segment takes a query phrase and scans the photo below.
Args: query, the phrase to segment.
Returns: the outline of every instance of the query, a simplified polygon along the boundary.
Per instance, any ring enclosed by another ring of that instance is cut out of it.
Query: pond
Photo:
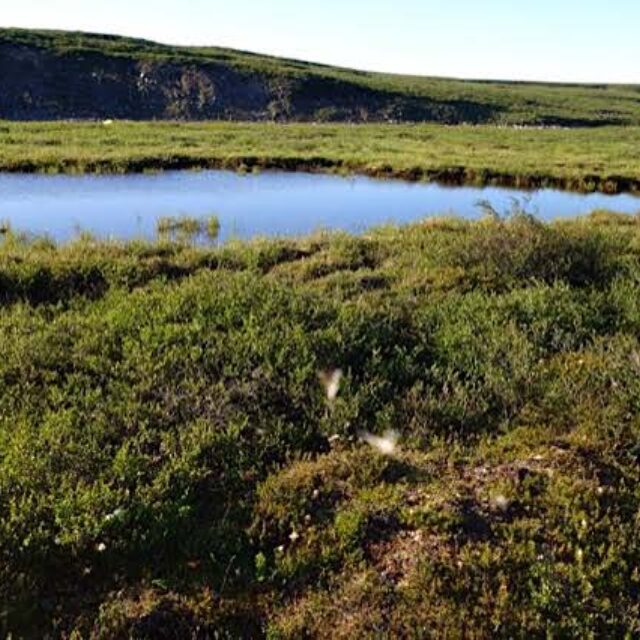
[[[218,217],[220,224],[219,240],[279,235],[301,235],[323,228],[360,232],[369,227],[390,222],[405,223],[428,216],[454,214],[466,218],[478,218],[483,214],[477,202],[484,200],[500,212],[510,210],[514,198],[528,211],[545,220],[583,215],[599,207],[632,214],[640,211],[640,197],[631,195],[578,194],[551,190],[528,192],[500,188],[448,187],[432,184],[384,181],[361,177],[276,172],[242,175],[228,171],[175,172],[146,175],[87,175],[83,176],[0,174],[0,221],[10,223],[13,229],[51,237],[60,241],[68,240],[83,230],[104,238],[155,238],[158,218],[168,216]]]

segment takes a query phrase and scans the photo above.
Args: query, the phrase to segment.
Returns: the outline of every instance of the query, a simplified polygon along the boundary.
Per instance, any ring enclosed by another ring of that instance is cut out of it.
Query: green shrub
[[[326,234],[299,240],[267,240],[210,247],[171,242],[112,243],[86,239],[60,245],[24,238],[0,245],[0,634],[16,636],[117,637],[156,632],[161,628],[241,635],[245,618],[253,636],[300,637],[433,634],[478,637],[635,637],[640,630],[637,529],[640,392],[639,227],[602,214],[583,221],[542,225],[529,219],[472,223],[448,220],[373,231],[365,238]],[[362,431],[380,435],[391,428],[400,434],[396,451],[385,457],[357,438]],[[339,368],[343,373],[336,397],[327,397],[318,373]],[[368,287],[365,279],[384,279],[384,286]]]

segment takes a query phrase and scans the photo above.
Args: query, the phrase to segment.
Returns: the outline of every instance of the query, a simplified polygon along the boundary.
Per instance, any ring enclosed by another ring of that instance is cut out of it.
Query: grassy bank
[[[526,216],[470,223],[451,219],[380,229],[360,238],[339,234],[202,249],[178,242],[111,244],[82,239],[62,247],[5,234],[0,253],[0,633],[33,636],[116,638],[199,637],[636,637],[640,632],[640,471],[640,225],[637,218],[600,213],[583,220],[544,225]],[[362,433],[380,434],[396,431],[384,454],[362,439]],[[320,380],[338,382],[337,368],[343,372],[335,398]]]
[[[0,122],[0,171],[55,172],[136,172],[148,170],[188,168],[227,168],[246,171],[264,169],[353,172],[380,177],[395,177],[413,180],[435,180],[451,184],[497,185],[523,187],[552,187],[583,191],[640,191],[640,160],[637,153],[640,143],[640,128],[615,128],[564,130],[514,129],[491,127],[445,127],[437,125],[279,125],[226,123],[186,124],[118,122],[107,126],[97,123],[37,123],[25,124]]]
[[[523,187],[552,187],[583,191],[640,191],[640,162],[636,153],[640,140],[640,128],[606,128],[595,130],[520,130],[491,127],[444,127],[436,125],[401,126],[281,125],[215,123],[199,124],[135,123],[115,123],[109,126],[95,123],[21,123],[0,123],[0,171],[79,172],[138,172],[148,170],[193,168],[227,168],[246,171],[264,169],[353,172],[379,177],[397,177],[412,180],[431,180],[454,184],[488,184]]]

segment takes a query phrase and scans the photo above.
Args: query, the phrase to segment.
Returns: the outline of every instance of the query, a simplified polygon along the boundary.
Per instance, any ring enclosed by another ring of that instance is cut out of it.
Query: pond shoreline
[[[417,166],[406,168],[396,168],[387,163],[368,165],[354,164],[347,161],[321,157],[302,158],[296,157],[238,156],[225,158],[174,155],[167,157],[146,157],[116,162],[101,160],[85,162],[60,160],[51,163],[24,161],[5,166],[0,161],[0,173],[86,175],[103,174],[137,174],[151,172],[183,170],[230,170],[242,173],[262,171],[281,171],[293,173],[305,173],[340,174],[380,179],[440,184],[446,186],[502,187],[532,191],[540,189],[551,189],[584,194],[597,193],[616,195],[628,193],[634,195],[640,194],[640,178],[620,175],[605,175],[589,174],[582,176],[560,176],[542,173],[510,173],[487,168],[475,169],[460,165],[435,168]]]

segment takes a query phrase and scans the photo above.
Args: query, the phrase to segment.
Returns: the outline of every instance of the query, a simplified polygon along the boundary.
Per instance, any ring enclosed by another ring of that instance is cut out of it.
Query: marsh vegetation
[[[640,147],[640,127],[607,127],[595,129],[521,129],[491,126],[446,127],[438,125],[365,125],[361,126],[300,124],[285,125],[240,123],[209,123],[115,122],[109,127],[89,122],[0,123],[0,171],[69,173],[102,172],[122,173],[166,169],[226,168],[245,172],[272,169],[356,173],[377,177],[438,181],[447,184],[493,185],[520,188],[559,188],[580,191],[600,191],[610,193],[640,191],[640,161],[636,150]]]
[[[164,239],[176,239],[188,241],[203,239],[213,241],[217,239],[220,229],[220,223],[218,217],[213,215],[202,218],[197,218],[185,215],[178,216],[166,216],[158,218],[156,225],[156,229],[159,236]]]

